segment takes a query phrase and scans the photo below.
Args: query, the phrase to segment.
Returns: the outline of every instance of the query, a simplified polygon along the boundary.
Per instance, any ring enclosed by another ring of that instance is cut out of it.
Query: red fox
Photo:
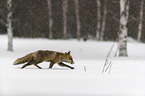
[[[49,62],[50,62],[49,68],[52,68],[55,63],[59,63],[57,64],[63,67],[67,67],[71,69],[74,69],[74,67],[72,67],[63,63],[64,62],[72,64],[74,64],[74,62],[72,56],[70,55],[70,51],[68,52],[63,53],[54,51],[44,50],[38,50],[38,51],[31,53],[21,58],[18,58],[18,59],[14,61],[13,65],[19,65],[17,64],[27,63],[20,68],[22,69],[30,65],[33,65],[40,69],[42,69],[41,67],[36,64],[40,63],[44,61]]]

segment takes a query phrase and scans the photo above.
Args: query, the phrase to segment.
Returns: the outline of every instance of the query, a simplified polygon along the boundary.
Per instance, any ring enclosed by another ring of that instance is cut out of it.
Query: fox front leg
[[[71,69],[74,69],[74,67],[72,67],[61,62],[57,64],[63,67],[67,67]]]
[[[56,62],[51,62],[49,66],[49,68],[52,68],[55,63]]]

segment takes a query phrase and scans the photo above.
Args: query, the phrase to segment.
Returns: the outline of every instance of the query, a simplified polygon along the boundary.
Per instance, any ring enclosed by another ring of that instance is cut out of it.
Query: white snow
[[[141,43],[133,42],[128,42],[128,53],[129,57],[114,57],[117,47],[117,42],[112,51],[108,60],[112,61],[112,66],[110,75],[107,71],[102,74],[102,71],[104,64],[106,58],[105,58],[114,42],[107,42],[95,41],[91,40],[84,42],[85,41],[69,40],[52,40],[37,38],[39,39],[34,39],[14,38],[14,52],[7,52],[7,35],[0,35],[0,96],[30,96],[34,95],[35,96],[68,96],[145,96],[145,44]],[[25,55],[31,52],[33,52],[40,49],[49,50],[53,50],[61,52],[66,52],[70,50],[75,62],[75,65],[68,64],[76,68],[73,70],[55,65],[52,69],[48,69],[49,63],[45,62],[38,65],[44,69],[38,69],[34,66],[29,66],[24,69],[20,69],[22,65],[13,65],[13,63],[16,59]],[[84,70],[84,65],[86,68],[86,73]]]

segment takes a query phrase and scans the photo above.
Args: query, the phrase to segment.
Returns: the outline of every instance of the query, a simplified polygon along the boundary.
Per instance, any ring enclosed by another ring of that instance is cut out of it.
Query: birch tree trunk
[[[129,12],[129,0],[120,0],[120,22],[119,37],[119,56],[128,56],[127,51],[127,32],[128,34],[127,30],[128,31],[127,27]]]
[[[49,39],[52,39],[53,38],[52,31],[52,27],[53,23],[52,18],[52,14],[51,10],[52,12],[51,7],[51,0],[47,0],[48,8],[49,20]]]
[[[101,20],[101,11],[99,10],[101,10],[100,6],[101,8],[100,0],[96,0],[97,2],[97,27],[96,36],[96,40],[100,40],[100,28],[101,28],[100,24]]]
[[[7,17],[7,27],[8,41],[8,51],[13,51],[13,34],[12,29],[13,31],[12,24],[12,0],[7,0],[7,8],[8,12]]]
[[[138,42],[141,42],[142,29],[143,23],[143,10],[144,4],[144,0],[141,0],[141,4],[140,7],[141,5],[140,12],[140,19],[138,29],[138,37],[137,38]]]
[[[63,18],[64,22],[63,31],[63,39],[66,39],[67,29],[67,12],[68,4],[67,0],[63,0]]]
[[[79,10],[79,5],[78,0],[74,0],[75,4],[75,8],[76,12],[75,10],[76,15],[76,19],[77,27],[77,39],[80,40],[80,26],[81,28],[80,23]]]
[[[104,21],[106,21],[107,11],[107,0],[104,0],[104,4],[103,9],[104,10],[102,23],[101,34],[100,39],[101,41],[105,38],[103,38],[104,36],[105,26],[106,22]]]

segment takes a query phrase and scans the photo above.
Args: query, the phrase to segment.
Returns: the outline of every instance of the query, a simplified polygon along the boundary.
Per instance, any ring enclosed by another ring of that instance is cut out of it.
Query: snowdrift
[[[145,44],[141,43],[133,42],[128,42],[128,53],[129,57],[123,58],[125,57],[114,57],[117,47],[116,41],[114,47],[108,59],[108,60],[112,62],[112,67],[109,75],[107,71],[102,74],[102,70],[105,62],[106,56],[111,47],[114,43],[114,42],[109,42],[95,41],[91,40],[84,42],[85,41],[69,40],[52,40],[37,38],[39,39],[34,39],[14,38],[14,52],[7,52],[7,35],[0,35],[0,92],[0,96],[46,96],[88,96],[145,96],[145,55]],[[38,69],[34,66],[29,66],[24,69],[20,69],[22,65],[13,66],[14,60],[27,54],[35,51],[40,49],[47,50],[52,50],[56,51],[65,52],[71,51],[71,55],[72,55],[76,64],[72,65],[76,68],[73,70],[55,65],[52,69],[48,69],[49,63],[45,62],[38,65],[43,68],[42,70]]]

